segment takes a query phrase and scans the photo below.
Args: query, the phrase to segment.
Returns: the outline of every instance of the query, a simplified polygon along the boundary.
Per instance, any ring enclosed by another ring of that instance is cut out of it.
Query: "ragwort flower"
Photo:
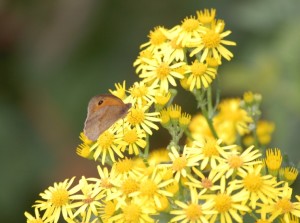
[[[190,188],[191,197],[191,201],[189,202],[185,202],[178,200],[175,201],[175,204],[182,209],[177,210],[173,210],[170,212],[172,215],[176,215],[176,216],[172,218],[170,222],[195,223],[208,223],[209,217],[210,219],[211,214],[215,214],[217,212],[212,210],[213,206],[213,201],[211,200],[206,201],[203,203],[199,202],[198,194],[197,193],[196,189],[192,188]]]
[[[164,167],[169,167],[171,168],[173,173],[175,173],[174,179],[178,182],[179,182],[181,176],[183,177],[187,177],[187,169],[188,169],[193,166],[197,166],[198,165],[197,161],[198,161],[196,157],[196,159],[187,155],[184,150],[182,154],[179,154],[179,153],[175,147],[171,147],[171,152],[169,152],[169,156],[171,160],[171,163],[165,164],[161,164],[160,163],[159,168]]]
[[[74,218],[73,209],[81,205],[81,202],[75,202],[76,198],[76,194],[80,189],[80,185],[76,185],[74,188],[70,188],[75,178],[74,176],[71,180],[67,179],[63,182],[55,183],[42,193],[39,195],[45,200],[37,200],[34,206],[40,210],[45,210],[44,216],[47,218],[46,222],[50,221],[56,223],[58,222],[61,215],[61,213],[63,217],[66,221],[66,219]]]
[[[35,216],[31,215],[30,213],[26,212],[24,214],[27,220],[27,223],[45,223],[46,218],[45,214],[42,218],[38,208],[35,208]]]
[[[134,198],[132,199],[122,203],[120,208],[122,213],[118,214],[117,214],[112,217],[108,219],[108,223],[150,223],[155,222],[153,218],[149,217],[154,214],[155,214],[155,210],[149,201],[144,199],[145,200],[138,198]]]
[[[244,191],[241,191],[236,193],[232,192],[237,189],[234,184],[230,185],[227,188],[226,184],[225,177],[223,177],[222,176],[220,185],[221,187],[220,193],[215,194],[211,196],[214,202],[213,210],[215,210],[217,214],[213,214],[211,219],[210,222],[216,222],[216,219],[219,217],[221,223],[225,223],[232,222],[232,219],[239,223],[243,223],[241,212],[250,212],[250,208],[244,203],[248,200],[248,193]]]
[[[161,202],[159,198],[162,196],[172,197],[174,195],[166,190],[165,187],[174,181],[173,179],[165,180],[163,178],[156,168],[150,176],[143,176],[140,181],[141,185],[142,185],[139,190],[139,191],[131,193],[130,195],[131,197],[135,197],[137,196],[149,200],[149,202],[153,201],[156,207],[161,208],[162,206]]]
[[[119,138],[118,144],[120,145],[120,149],[123,153],[127,150],[130,156],[132,154],[139,155],[140,151],[140,149],[144,149],[146,145],[146,139],[145,141],[146,135],[145,130],[132,127],[129,126],[124,128],[123,132],[119,132],[118,136]]]
[[[237,151],[233,151],[230,153],[223,153],[222,155],[223,159],[221,164],[216,168],[222,176],[222,174],[225,174],[226,178],[228,178],[234,174],[235,175],[239,173],[243,173],[246,174],[248,169],[253,167],[253,165],[259,164],[262,162],[261,161],[257,159],[262,155],[259,150],[254,148],[254,146],[250,146],[244,151],[240,154],[239,155]]]
[[[213,138],[208,137],[206,138],[202,138],[202,140],[200,141],[194,141],[192,146],[186,149],[187,153],[193,157],[194,157],[200,161],[200,169],[202,170],[206,168],[207,167],[214,169],[217,167],[221,160],[221,154],[227,153],[228,151],[226,150],[230,150],[235,147],[235,145],[227,146],[222,146],[220,145],[222,141],[223,140],[216,140]]]
[[[141,78],[145,78],[143,80],[144,82],[155,86],[155,85],[159,85],[160,90],[162,91],[166,91],[166,93],[169,89],[169,83],[173,86],[177,86],[176,81],[176,79],[182,79],[183,77],[184,76],[175,69],[178,68],[186,64],[183,62],[179,62],[173,63],[173,62],[170,57],[164,56],[165,57],[159,56],[157,56],[152,59],[148,60],[144,59],[147,63],[148,64],[144,66],[144,68],[143,72],[139,74],[140,79]]]
[[[102,198],[104,198],[104,192],[102,187],[100,185],[101,183],[102,182],[95,178],[96,182],[93,182],[92,179],[87,179],[83,176],[82,178],[79,182],[81,189],[82,194],[75,195],[74,198],[81,200],[77,203],[81,204],[74,214],[74,216],[81,215],[83,221],[86,222],[90,222],[92,218],[92,216],[98,216],[98,211],[97,209],[103,205],[102,202]]]
[[[193,89],[208,88],[212,82],[215,78],[217,73],[216,69],[211,67],[208,67],[208,65],[197,60],[196,60],[188,67],[187,72],[188,72],[187,83],[189,86],[190,87],[189,90],[192,91]]]
[[[224,40],[224,38],[228,36],[231,32],[230,30],[223,32],[223,30],[225,25],[224,21],[220,20],[214,22],[216,23],[210,28],[205,29],[205,31],[201,34],[201,38],[196,42],[190,45],[195,47],[195,49],[191,52],[190,56],[192,56],[200,52],[201,51],[203,51],[201,55],[200,61],[203,62],[208,57],[213,57],[217,59],[219,59],[220,55],[229,61],[233,56],[233,54],[227,49],[222,45],[231,45],[235,46],[237,44],[236,43],[232,41]]]
[[[117,154],[120,158],[124,157],[120,150],[120,145],[117,144],[117,139],[115,134],[119,128],[122,128],[120,126],[116,127],[118,123],[118,122],[101,134],[98,138],[95,144],[91,146],[90,150],[95,152],[94,153],[94,159],[97,160],[101,154],[101,163],[104,164],[108,154],[109,154],[110,159],[115,162],[115,154]]]
[[[270,175],[262,175],[261,172],[262,165],[258,165],[253,168],[249,169],[248,172],[240,172],[239,175],[243,178],[240,180],[236,180],[229,183],[234,183],[237,188],[241,188],[246,191],[250,194],[249,200],[249,204],[253,210],[255,209],[258,201],[260,201],[264,203],[265,204],[269,204],[274,202],[280,192],[278,186],[282,184],[282,182],[277,182],[275,177],[274,177]]]
[[[126,116],[125,121],[127,121],[130,125],[135,127],[138,129],[143,129],[147,134],[152,135],[152,131],[151,128],[157,130],[160,128],[155,124],[152,122],[158,122],[161,120],[158,118],[159,112],[148,112],[149,106],[149,105],[142,106],[140,105],[136,105],[135,107],[131,108],[131,109],[128,115]]]

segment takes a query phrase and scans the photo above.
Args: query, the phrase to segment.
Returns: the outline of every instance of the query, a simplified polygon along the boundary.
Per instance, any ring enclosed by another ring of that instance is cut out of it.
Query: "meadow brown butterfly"
[[[84,133],[87,137],[89,139],[93,141],[97,140],[100,135],[111,126],[119,119],[124,117],[128,112],[131,107],[130,103],[125,104],[121,99],[113,95],[104,94],[95,96],[89,100],[87,117],[85,121],[84,128]]]

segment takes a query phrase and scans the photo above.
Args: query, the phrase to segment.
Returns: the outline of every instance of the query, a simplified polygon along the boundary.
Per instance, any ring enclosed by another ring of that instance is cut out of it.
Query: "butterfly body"
[[[113,95],[104,94],[98,95],[90,99],[88,106],[88,111],[84,126],[84,133],[90,140],[94,141],[106,130],[111,126],[118,120],[126,115],[131,107],[130,103],[126,104],[120,99]]]

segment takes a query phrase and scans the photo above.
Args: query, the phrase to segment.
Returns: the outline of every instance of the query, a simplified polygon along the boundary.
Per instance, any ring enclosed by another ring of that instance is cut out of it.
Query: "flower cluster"
[[[294,195],[292,185],[298,174],[298,170],[289,163],[283,163],[281,152],[278,148],[272,149],[267,147],[271,139],[275,124],[261,119],[261,95],[247,91],[242,98],[231,98],[220,101],[219,87],[212,84],[218,80],[217,72],[223,58],[229,61],[234,55],[225,47],[235,45],[235,42],[224,39],[232,32],[225,30],[225,21],[216,19],[216,9],[197,11],[196,16],[186,17],[180,24],[169,29],[160,26],[149,32],[149,41],[141,45],[141,52],[134,64],[139,80],[127,89],[125,81],[109,92],[132,105],[125,118],[117,121],[94,141],[89,140],[82,132],[80,136],[81,142],[76,151],[79,156],[99,162],[97,167],[99,175],[94,178],[82,178],[75,184],[73,178],[55,184],[40,194],[41,198],[34,205],[34,215],[24,212],[28,223],[58,223],[60,218],[67,222],[143,223],[158,222],[222,223],[243,222],[270,223],[277,221],[294,223],[300,220],[300,196]],[[183,111],[181,106],[173,103],[177,92],[176,87],[179,83],[186,90],[195,96],[195,103],[199,109],[199,114],[192,116]],[[171,137],[170,142],[160,148],[151,148],[149,139],[154,132],[159,130],[159,126],[168,130]]]

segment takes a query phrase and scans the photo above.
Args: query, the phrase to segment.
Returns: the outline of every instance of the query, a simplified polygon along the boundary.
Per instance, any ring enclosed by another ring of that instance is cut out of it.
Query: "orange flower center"
[[[213,185],[212,181],[210,179],[206,178],[202,179],[201,183],[203,187],[208,189],[212,187]]]

